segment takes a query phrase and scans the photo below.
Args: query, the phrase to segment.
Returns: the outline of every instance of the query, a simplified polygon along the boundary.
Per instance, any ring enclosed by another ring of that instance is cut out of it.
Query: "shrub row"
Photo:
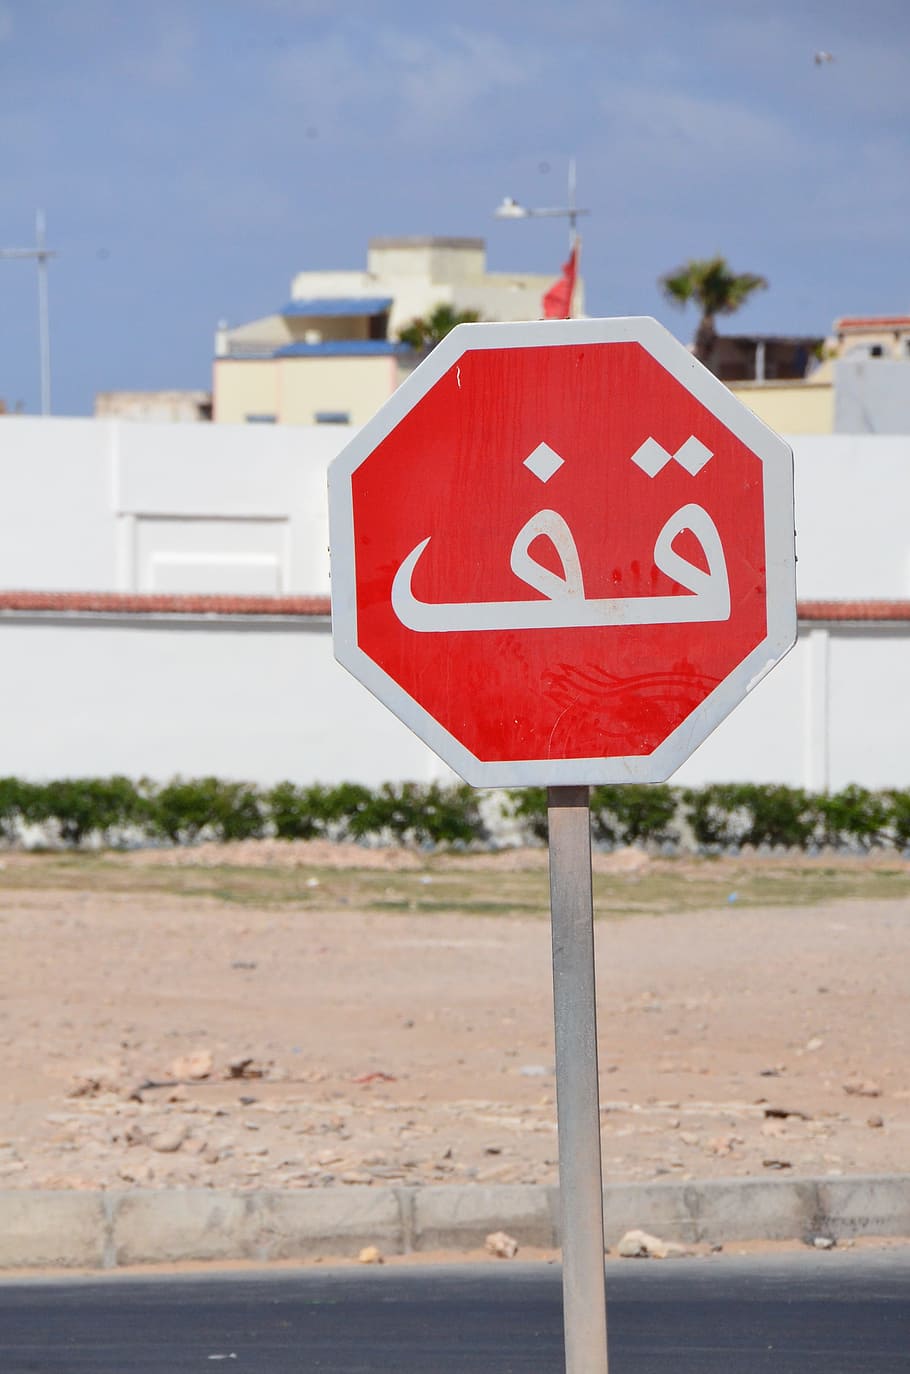
[[[271,836],[283,839],[311,838],[434,845],[485,844],[491,839],[480,803],[481,794],[466,785],[385,784],[374,790],[358,784],[298,786],[287,781],[265,790],[252,784],[207,778],[158,784],[117,777],[105,779],[71,779],[38,784],[0,777],[0,837],[14,843],[27,827],[37,827],[45,841],[77,847],[89,841],[101,845],[155,843],[190,844],[205,839],[224,841]],[[591,792],[593,838],[602,845],[695,846],[710,853],[739,848],[892,847],[903,850],[910,846],[910,789],[873,791],[854,785],[832,794],[815,794],[793,787],[747,784],[716,784],[693,790],[663,785],[597,786]],[[501,812],[526,838],[547,839],[546,789],[528,788],[502,795]]]
[[[764,784],[713,784],[697,789],[655,785],[630,785],[591,788],[592,832],[595,839],[608,844],[645,842],[673,846],[690,843],[711,853],[744,847],[813,849],[824,847],[864,849],[891,847],[903,850],[910,846],[910,791],[893,789],[874,791],[853,784],[836,793],[811,793],[803,789]],[[540,787],[513,793],[515,811],[537,838],[547,834],[546,791]]]
[[[193,780],[176,779],[164,785],[116,777],[105,779],[74,779],[38,784],[0,777],[0,835],[10,843],[20,837],[24,827],[37,826],[49,841],[77,847],[89,840],[103,844],[155,842],[190,844],[205,839],[227,841],[270,836],[287,839],[324,837],[339,840],[396,841],[417,844],[449,844],[482,841],[487,838],[478,805],[478,793],[466,785],[385,784],[375,790],[356,784],[298,786],[286,781],[270,789],[210,777]]]

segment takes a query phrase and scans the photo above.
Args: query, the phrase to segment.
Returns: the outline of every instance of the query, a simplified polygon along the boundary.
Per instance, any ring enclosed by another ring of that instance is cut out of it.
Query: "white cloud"
[[[178,87],[188,85],[192,79],[197,35],[187,22],[174,14],[163,11],[158,17],[149,41],[142,42],[141,49],[132,49],[121,58],[121,70],[150,85],[164,87]]]
[[[353,123],[361,138],[373,132],[407,142],[421,142],[449,129],[454,140],[466,126],[474,127],[482,117],[481,107],[500,92],[531,84],[538,69],[538,60],[489,34],[464,30],[451,30],[441,37],[428,37],[397,31],[363,31],[347,34],[337,32],[291,48],[275,60],[274,75],[279,96],[300,106],[316,126],[336,120]]]
[[[441,125],[471,115],[479,103],[500,90],[527,86],[533,79],[540,63],[526,52],[522,54],[492,35],[457,30],[445,41],[399,34],[384,37],[381,42],[382,55],[400,93],[404,119]]]
[[[780,166],[799,155],[799,143],[786,123],[777,117],[725,99],[671,91],[640,88],[623,101],[621,111],[616,110],[615,94],[609,101],[632,142],[650,146],[659,161],[667,161],[683,168],[688,175],[729,176],[732,170],[747,168],[749,163]]]

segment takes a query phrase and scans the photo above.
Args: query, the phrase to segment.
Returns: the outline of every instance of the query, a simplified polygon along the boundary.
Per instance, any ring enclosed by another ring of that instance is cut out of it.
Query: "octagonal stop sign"
[[[792,456],[789,448],[653,319],[632,318],[459,326],[437,347],[333,462],[329,475],[333,625],[336,657],[466,780],[479,785],[564,784],[665,780],[790,648],[796,632]]]

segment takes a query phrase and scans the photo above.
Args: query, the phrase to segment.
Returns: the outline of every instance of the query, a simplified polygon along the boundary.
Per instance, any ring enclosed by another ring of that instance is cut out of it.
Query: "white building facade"
[[[213,376],[213,420],[223,423],[330,425],[365,422],[417,364],[420,355],[397,339],[402,327],[442,306],[490,320],[533,320],[543,318],[542,299],[557,274],[488,273],[483,238],[405,237],[371,239],[366,270],[300,272],[292,279],[290,301],[262,318],[234,327],[221,326],[216,334]],[[583,310],[583,284],[577,281],[574,302],[575,314]]]

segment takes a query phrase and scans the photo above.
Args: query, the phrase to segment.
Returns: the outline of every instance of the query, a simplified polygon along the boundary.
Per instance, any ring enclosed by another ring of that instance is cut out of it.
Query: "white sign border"
[[[333,638],[335,658],[468,783],[482,787],[665,782],[794,644],[797,634],[792,452],[787,444],[751,412],[661,324],[649,316],[619,318],[458,325],[422,362],[330,465],[328,476]],[[638,343],[757,456],[763,467],[766,574],[766,637],[650,755],[484,762],[465,747],[359,647],[357,638],[356,571],[351,480],[354,472],[465,352],[486,349],[570,346],[619,342]]]

